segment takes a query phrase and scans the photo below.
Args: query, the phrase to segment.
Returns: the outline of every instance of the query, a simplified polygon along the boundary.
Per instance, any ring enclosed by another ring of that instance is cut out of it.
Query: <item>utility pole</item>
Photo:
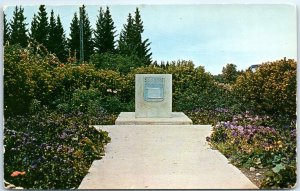
[[[84,47],[83,40],[83,18],[82,7],[79,7],[79,9],[80,15],[79,13],[80,21],[80,25],[79,23],[80,27],[79,25],[80,29],[80,50],[79,48],[80,52],[80,62],[83,62],[84,60],[84,52],[83,45]]]

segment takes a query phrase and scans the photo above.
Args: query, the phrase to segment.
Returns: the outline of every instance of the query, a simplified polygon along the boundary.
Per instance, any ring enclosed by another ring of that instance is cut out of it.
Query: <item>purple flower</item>
[[[238,128],[238,131],[243,131],[245,129],[243,128],[245,127],[241,126],[236,127]]]
[[[239,134],[235,131],[232,131],[232,136],[235,137]]]

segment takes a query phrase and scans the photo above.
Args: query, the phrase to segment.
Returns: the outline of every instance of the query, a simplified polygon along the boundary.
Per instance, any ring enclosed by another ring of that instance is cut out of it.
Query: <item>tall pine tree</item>
[[[36,35],[38,28],[37,30],[38,23],[38,19],[36,14],[35,13],[31,22],[30,34],[29,35],[31,40],[35,40]]]
[[[50,20],[49,27],[49,40],[48,38],[49,43],[47,43],[48,45],[48,47],[47,47],[50,52],[55,53],[56,53],[55,48],[56,50],[56,44],[55,39],[56,41],[56,35],[58,35],[54,32],[56,32],[56,22],[54,14],[54,12],[55,11],[51,10]]]
[[[93,53],[93,48],[94,48],[92,36],[92,31],[88,16],[86,12],[84,4],[80,9],[79,18],[79,20],[76,13],[74,15],[70,28],[70,38],[68,39],[68,43],[70,51],[71,51],[73,55],[75,51],[76,53],[76,57],[78,60],[80,53],[80,19],[82,23],[83,39],[83,45],[84,59],[85,61],[89,60],[90,55]]]
[[[151,63],[151,57],[152,53],[150,51],[150,44],[149,39],[142,41],[142,33],[144,32],[143,23],[141,19],[141,16],[139,11],[137,7],[135,13],[134,25],[135,37],[137,45],[136,49],[138,57],[144,60],[146,65]]]
[[[94,46],[92,36],[92,31],[90,23],[87,12],[86,12],[84,4],[81,9],[80,16],[80,20],[82,20],[83,38],[83,45],[84,57],[84,61],[85,61],[89,60],[90,56],[91,54],[92,56]]]
[[[103,40],[104,42],[104,28],[103,23],[104,17],[104,13],[102,9],[102,7],[100,7],[99,14],[97,17],[96,28],[96,30],[94,30],[94,36],[95,36],[94,40],[95,48],[97,53],[103,53],[104,47]]]
[[[10,23],[11,31],[11,36],[10,43],[13,44],[19,44],[23,47],[27,46],[28,40],[26,25],[27,25],[25,22],[26,17],[24,17],[24,10],[20,5],[19,9],[16,5],[15,10],[13,13],[13,18]]]
[[[67,57],[67,43],[64,29],[63,28],[59,15],[58,15],[56,20],[56,24],[55,31],[56,36],[55,40],[56,48],[55,52],[57,56],[60,60],[61,61],[66,61]]]
[[[4,19],[3,26],[4,27],[3,34],[4,32],[3,36],[4,34],[3,39],[3,43],[4,45],[10,41],[10,28],[8,23],[6,19],[6,14],[4,14],[4,18],[2,19]]]
[[[152,53],[150,51],[150,44],[149,39],[147,39],[143,41],[142,38],[142,34],[144,30],[143,27],[143,22],[142,22],[139,10],[136,7],[135,15],[133,19],[131,15],[130,12],[127,20],[127,24],[124,27],[120,34],[119,45],[119,51],[121,54],[128,55],[134,55],[141,59],[144,64],[147,65],[151,63],[151,57]]]
[[[38,14],[37,19],[37,23],[36,30],[32,35],[33,39],[34,39],[38,42],[43,44],[47,49],[48,47],[49,30],[49,26],[47,14],[46,10],[45,5],[40,5]],[[34,33],[34,37],[33,35]]]
[[[124,29],[121,30],[119,39],[118,44],[118,50],[120,54],[127,55],[129,56],[133,54],[135,50],[134,39],[134,34],[133,36],[134,31],[133,24],[134,26],[134,21],[130,13],[129,14],[127,20],[127,24],[125,24],[123,25]]]
[[[70,38],[68,40],[68,46],[69,50],[72,54],[72,55],[76,54],[76,57],[78,60],[79,56],[80,38],[79,20],[78,19],[77,14],[75,13],[70,26]]]
[[[107,7],[105,12],[103,12],[102,8],[100,8],[98,18],[96,25],[96,29],[94,33],[95,39],[94,39],[96,51],[101,54],[102,53],[108,52],[113,53],[115,52],[115,39],[114,41],[115,35],[115,28],[114,23],[111,16],[109,9],[109,7]]]

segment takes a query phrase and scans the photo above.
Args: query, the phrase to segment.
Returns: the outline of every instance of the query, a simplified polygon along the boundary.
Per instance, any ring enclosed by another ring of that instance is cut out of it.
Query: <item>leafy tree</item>
[[[99,54],[97,53],[93,54],[90,58],[90,63],[94,65],[95,65],[95,67],[99,69],[112,70],[120,72],[121,74],[125,74],[129,73],[131,69],[136,68],[136,67],[141,65],[140,60],[136,55],[127,56],[123,55],[106,52],[106,53]]]
[[[34,39],[38,42],[42,44],[46,47],[48,48],[49,44],[48,42],[49,36],[49,26],[47,14],[46,10],[45,5],[40,5],[38,14],[37,19],[36,31],[32,31],[33,35],[32,33],[33,40]]]
[[[73,54],[77,54],[76,55],[77,60],[79,57],[80,38],[79,20],[76,13],[74,13],[74,16],[71,23],[70,30],[70,38],[68,40],[68,46],[70,50]]]
[[[27,41],[28,39],[26,25],[27,25],[25,22],[26,17],[24,17],[24,7],[23,9],[20,5],[19,9],[16,5],[13,15],[13,18],[10,23],[11,31],[11,39],[10,43],[13,44],[19,44],[23,47],[27,46]]]
[[[4,35],[3,44],[4,44],[10,41],[10,28],[8,23],[6,19],[6,14],[4,14],[4,24],[3,22],[4,32],[3,30]]]
[[[221,77],[224,83],[234,83],[236,79],[237,78],[239,73],[236,68],[236,65],[235,65],[231,63],[232,64],[227,64],[224,68],[223,66],[222,73]]]
[[[108,7],[107,6],[105,13],[100,7],[98,18],[96,25],[96,29],[94,33],[95,37],[94,41],[95,43],[95,47],[97,51],[97,53],[114,52],[115,52],[115,39],[114,41],[115,33],[115,27]]]

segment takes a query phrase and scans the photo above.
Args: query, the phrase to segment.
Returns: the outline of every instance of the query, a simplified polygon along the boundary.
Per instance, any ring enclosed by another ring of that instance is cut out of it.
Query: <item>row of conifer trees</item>
[[[84,61],[89,61],[90,56],[93,54],[102,54],[107,53],[128,56],[134,56],[139,58],[147,64],[151,63],[150,43],[148,39],[142,40],[142,34],[144,30],[143,23],[139,9],[137,7],[133,15],[129,13],[126,25],[125,23],[116,41],[116,31],[109,7],[104,10],[101,6],[96,21],[96,28],[92,29],[86,9],[86,8],[83,4],[79,14],[75,13],[70,24],[70,34],[67,38],[59,15],[55,16],[54,10],[51,10],[50,17],[48,17],[45,5],[40,5],[38,13],[33,16],[30,27],[27,27],[26,18],[24,15],[24,9],[20,6],[16,6],[13,13],[13,18],[8,22],[4,13],[4,45],[11,44],[18,44],[25,48],[31,42],[42,44],[50,52],[55,54],[62,62],[66,62],[70,58],[77,60],[79,59],[80,43],[80,26],[82,26],[83,38],[83,43]]]

